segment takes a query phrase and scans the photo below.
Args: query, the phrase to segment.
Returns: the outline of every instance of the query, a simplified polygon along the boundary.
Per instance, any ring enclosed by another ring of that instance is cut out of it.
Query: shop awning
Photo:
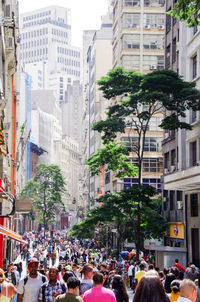
[[[2,226],[0,226],[0,234],[5,235],[3,236],[8,236],[10,238],[19,242],[23,244],[27,244],[29,243],[21,238],[23,237],[18,234]]]

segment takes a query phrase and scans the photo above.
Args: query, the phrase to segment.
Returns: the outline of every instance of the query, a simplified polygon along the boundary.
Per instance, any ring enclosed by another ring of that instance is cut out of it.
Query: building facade
[[[199,169],[200,154],[199,151],[199,121],[200,117],[199,112],[187,111],[185,121],[193,126],[193,130],[189,131],[181,130],[165,133],[165,138],[163,142],[164,166],[164,172],[163,185],[164,189],[163,196],[163,212],[169,222],[169,232],[165,239],[165,245],[173,247],[182,247],[187,253],[187,258],[185,257],[185,263],[186,260],[199,266],[200,262],[199,247],[200,236],[199,214],[199,202],[200,198],[199,181],[200,176]],[[200,89],[199,58],[200,32],[199,27],[188,28],[185,23],[179,22],[168,15],[167,14],[166,21],[165,54],[165,67],[180,73],[186,81],[195,81],[197,89]],[[170,10],[173,6],[173,1],[167,1],[166,11]],[[174,230],[177,228],[179,232],[170,232],[170,228]]]

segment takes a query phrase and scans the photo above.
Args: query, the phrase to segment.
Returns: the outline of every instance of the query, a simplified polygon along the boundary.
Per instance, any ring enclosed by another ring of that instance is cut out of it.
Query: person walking
[[[114,292],[117,302],[129,302],[129,297],[127,292],[125,283],[121,275],[115,275],[112,280],[112,288]]]
[[[11,283],[6,281],[6,277],[3,270],[1,268],[0,270],[0,301],[3,302],[10,302],[12,298],[17,292],[15,286]]]
[[[61,283],[58,279],[58,269],[55,267],[51,267],[49,270],[49,281],[44,283],[41,287],[39,291],[39,296],[38,298],[39,302],[54,302],[54,300],[58,295],[66,293],[67,289],[64,283]]]
[[[110,289],[103,287],[103,280],[104,282],[103,274],[96,272],[93,276],[93,281],[94,287],[86,291],[83,296],[83,301],[86,302],[117,302],[114,292]]]
[[[93,283],[92,279],[93,273],[93,267],[87,264],[87,265],[84,266],[82,271],[83,273],[83,279],[81,281],[79,289],[79,294],[82,295],[89,289],[93,287]]]
[[[197,290],[196,286],[194,282],[188,279],[186,279],[182,281],[180,285],[180,296],[177,301],[178,302],[196,302],[197,298]]]
[[[171,293],[169,294],[168,294],[170,301],[171,302],[176,302],[178,299],[180,295],[180,281],[178,280],[173,280],[170,285],[171,289]]]
[[[19,285],[17,291],[18,296],[17,297],[17,302],[38,302],[38,296],[40,288],[41,287],[43,283],[47,281],[47,278],[39,273],[38,271],[39,261],[35,258],[33,258],[29,260],[28,265],[29,274],[24,278],[20,280]]]
[[[62,295],[57,296],[55,300],[55,302],[83,302],[82,298],[79,296],[77,296],[78,290],[79,290],[80,282],[76,277],[70,277],[67,282],[68,292]]]

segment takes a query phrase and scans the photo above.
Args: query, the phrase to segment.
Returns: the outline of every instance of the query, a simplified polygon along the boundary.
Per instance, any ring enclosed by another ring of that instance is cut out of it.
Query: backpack
[[[45,302],[45,289],[47,288],[48,284],[48,282],[46,282],[42,285],[41,289],[42,287],[42,301]],[[66,288],[64,284],[65,283],[60,283],[62,290],[62,294],[66,293]]]
[[[25,286],[28,280],[28,274],[24,279],[24,286]],[[46,277],[42,275],[42,282],[45,283],[47,279],[46,278]]]

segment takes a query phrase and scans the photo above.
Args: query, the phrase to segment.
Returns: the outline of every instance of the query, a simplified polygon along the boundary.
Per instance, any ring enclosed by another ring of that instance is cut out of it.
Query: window
[[[144,35],[144,40],[143,38],[144,43],[143,48],[146,50],[150,50],[148,49],[152,50],[159,49],[164,49],[164,39],[163,35]]]
[[[127,34],[123,35],[122,41],[123,49],[139,49],[140,47],[140,35],[132,35]]]
[[[122,19],[122,24],[123,28],[139,28],[140,26],[140,14],[132,13],[124,13]]]
[[[170,210],[174,210],[175,206],[175,191],[170,191]]]
[[[196,78],[197,74],[197,55],[195,55],[192,59],[192,77],[193,79]]]
[[[170,56],[171,48],[171,44],[169,44],[166,48],[166,63],[165,61],[166,68],[170,68]]]
[[[171,149],[171,166],[175,166],[176,158],[176,153],[174,148],[172,151]]]
[[[122,59],[122,65],[123,65],[125,69],[134,70],[140,69],[139,68],[140,64],[140,56],[138,55],[132,56],[134,55],[126,55],[128,56],[123,56]]]
[[[191,113],[191,123],[194,123],[197,119],[197,111],[192,110]]]
[[[147,13],[149,14],[144,14],[143,24],[144,28],[145,29],[164,29],[165,21],[165,15],[163,14],[153,14]]]
[[[165,169],[169,169],[169,162],[170,164],[169,159],[169,152],[168,152],[164,154],[164,165]]]
[[[173,39],[172,48],[172,62],[174,63],[176,60],[176,38]]]
[[[191,217],[198,217],[198,194],[191,194],[190,197],[190,205]]]
[[[140,0],[124,0],[124,6],[140,6]]]
[[[190,144],[190,166],[196,166],[197,164],[197,145],[196,141],[192,142]]]
[[[145,138],[144,149],[145,152],[161,152],[161,144],[162,138]]]
[[[144,0],[144,6],[147,7],[164,7],[165,3],[165,0]]]
[[[166,33],[168,33],[171,29],[171,16],[167,14],[166,15]],[[172,10],[171,9],[170,7],[168,11]]]
[[[163,169],[163,162],[158,158],[144,158],[143,161],[143,172],[160,173],[162,173]]]

